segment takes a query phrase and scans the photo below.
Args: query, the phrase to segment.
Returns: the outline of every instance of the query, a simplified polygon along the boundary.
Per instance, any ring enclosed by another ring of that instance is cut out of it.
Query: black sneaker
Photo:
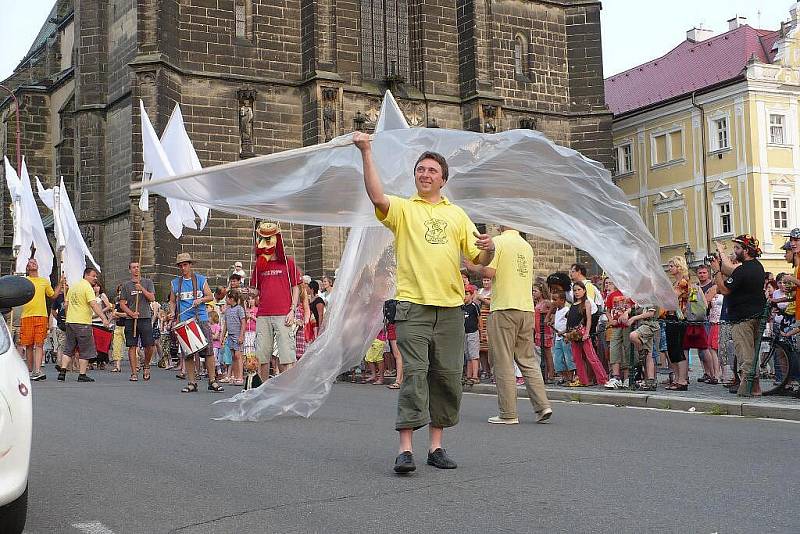
[[[398,455],[395,461],[394,468],[394,472],[401,474],[409,473],[415,471],[416,467],[413,459],[413,455],[411,451],[404,451]]]
[[[65,371],[62,369],[59,373],[57,379],[59,381],[64,382],[65,380],[66,375],[66,371]]]
[[[33,373],[30,377],[31,381],[42,381],[47,379],[46,374],[40,371],[38,371]]]
[[[77,381],[80,382],[95,382],[95,380],[87,375],[83,374],[79,374]]]
[[[431,452],[428,453],[427,464],[440,469],[453,469],[457,468],[457,464],[451,459],[449,457],[443,448],[438,448]]]

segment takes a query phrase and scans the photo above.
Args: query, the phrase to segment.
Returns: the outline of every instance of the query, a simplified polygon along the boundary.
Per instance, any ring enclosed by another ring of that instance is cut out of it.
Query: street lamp
[[[690,245],[686,244],[686,249],[684,253],[685,261],[686,259],[687,266],[691,266],[694,260],[694,253],[691,249]]]

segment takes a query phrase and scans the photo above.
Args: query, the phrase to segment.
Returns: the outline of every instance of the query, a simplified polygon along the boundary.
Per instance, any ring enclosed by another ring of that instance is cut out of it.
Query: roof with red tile
[[[746,24],[725,33],[697,42],[687,39],[664,56],[605,79],[605,97],[609,108],[615,116],[636,110],[737,78],[742,74],[749,59],[753,56],[762,63],[771,63],[776,53],[773,47],[779,36],[779,31],[756,29]]]

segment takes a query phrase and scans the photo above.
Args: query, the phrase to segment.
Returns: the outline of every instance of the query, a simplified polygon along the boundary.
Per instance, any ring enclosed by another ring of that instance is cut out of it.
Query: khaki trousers
[[[489,347],[489,359],[495,378],[498,397],[499,417],[504,418],[517,418],[517,394],[514,361],[525,379],[527,392],[534,410],[538,413],[551,406],[547,397],[540,365],[540,358],[534,353],[534,313],[517,310],[498,310],[490,312],[487,328]]]
[[[756,346],[760,319],[756,318],[731,325],[731,331],[737,357],[738,367],[741,374],[741,381],[738,393],[743,394],[750,394],[749,385],[750,375],[754,363]],[[759,379],[757,374],[755,380]]]

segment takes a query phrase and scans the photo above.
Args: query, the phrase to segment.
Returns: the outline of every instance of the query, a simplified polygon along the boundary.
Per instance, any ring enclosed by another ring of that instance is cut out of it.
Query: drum
[[[113,337],[113,331],[107,329],[101,326],[93,325],[92,329],[96,350],[99,353],[108,354]]]
[[[193,318],[175,324],[174,331],[182,352],[186,356],[198,352],[206,348],[208,343],[204,334],[200,328],[198,322]]]

